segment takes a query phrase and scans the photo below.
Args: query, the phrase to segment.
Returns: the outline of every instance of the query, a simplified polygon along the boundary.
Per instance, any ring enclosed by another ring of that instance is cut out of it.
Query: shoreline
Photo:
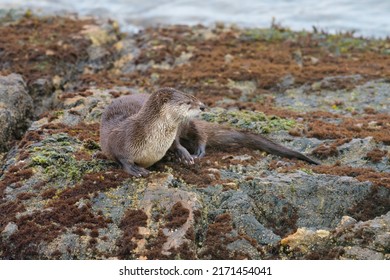
[[[122,31],[130,34],[138,32],[146,28],[155,27],[160,27],[174,25],[186,25],[190,26],[203,25],[208,28],[212,28],[217,25],[222,24],[235,28],[243,29],[272,28],[273,24],[282,28],[289,29],[294,32],[320,32],[334,35],[351,34],[355,34],[355,37],[373,40],[384,40],[390,37],[390,31],[383,30],[378,33],[378,31],[359,30],[359,28],[342,26],[337,28],[328,26],[323,24],[313,23],[302,26],[292,26],[280,19],[270,14],[266,21],[262,20],[262,24],[247,23],[236,21],[231,21],[204,19],[202,24],[200,19],[196,20],[183,21],[179,19],[176,21],[171,21],[166,18],[160,18],[156,16],[160,22],[149,18],[138,18],[137,16],[133,19],[120,16],[119,18],[114,16],[114,12],[109,10],[87,11],[77,11],[77,9],[70,10],[69,8],[39,7],[29,7],[23,8],[19,6],[15,7],[11,5],[8,7],[0,8],[0,17],[4,17],[4,15],[9,14],[23,15],[29,13],[39,16],[67,16],[65,17],[78,16],[80,19],[85,18],[93,18],[98,21],[106,21],[115,18],[122,30]]]

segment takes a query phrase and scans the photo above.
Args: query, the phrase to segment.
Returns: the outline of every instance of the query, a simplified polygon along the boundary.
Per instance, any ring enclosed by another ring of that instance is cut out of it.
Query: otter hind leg
[[[119,161],[122,166],[127,173],[133,176],[138,177],[143,177],[147,176],[150,172],[146,169],[142,167],[138,166],[133,163],[131,163],[126,159],[123,158],[119,159]]]
[[[206,148],[206,144],[203,143],[199,144],[199,145],[194,156],[195,157],[200,158],[204,157],[206,153],[205,148]]]

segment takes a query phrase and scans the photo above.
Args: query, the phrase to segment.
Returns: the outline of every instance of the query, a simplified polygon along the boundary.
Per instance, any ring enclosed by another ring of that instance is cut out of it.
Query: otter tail
[[[252,149],[256,149],[264,151],[268,153],[288,158],[295,158],[314,164],[319,165],[320,163],[308,157],[303,154],[285,147],[281,145],[276,143],[269,139],[258,134],[247,132],[238,131],[227,128],[221,126],[215,127],[210,125],[210,129],[206,129],[207,133],[207,146],[214,147],[219,149],[222,147],[244,147]]]

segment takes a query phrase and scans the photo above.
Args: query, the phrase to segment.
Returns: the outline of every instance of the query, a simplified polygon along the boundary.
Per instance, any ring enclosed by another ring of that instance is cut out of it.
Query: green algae
[[[268,116],[261,112],[256,112],[244,110],[240,111],[237,110],[233,111],[228,111],[221,109],[217,109],[212,112],[208,112],[201,115],[202,119],[210,122],[214,122],[222,124],[227,124],[234,127],[242,129],[251,130],[260,133],[269,133],[282,130],[288,130],[296,126],[295,120],[282,118],[275,116]]]
[[[313,175],[314,174],[313,170],[306,168],[300,168],[302,169],[298,169],[303,172],[304,172],[309,175]]]
[[[243,40],[258,41],[279,42],[284,41],[288,39],[291,39],[297,37],[298,32],[294,32],[289,29],[285,28],[256,28],[254,29],[248,29],[243,32],[241,36],[242,41]]]
[[[385,44],[383,40],[376,40],[372,39],[370,40],[363,38],[358,37],[354,37],[353,34],[343,33],[338,34],[327,34],[324,39],[320,43],[319,45],[328,49],[334,53],[339,54],[347,54],[354,50],[363,51],[371,50],[375,51],[379,53],[385,54],[389,51],[389,46]]]
[[[41,145],[33,147],[30,151],[31,155],[31,167],[40,167],[43,169],[43,173],[50,179],[61,179],[67,181],[72,181],[74,182],[80,180],[85,173],[98,172],[107,169],[107,163],[104,161],[96,159],[88,160],[76,160],[75,153],[83,143],[76,139],[71,137],[64,133],[60,133],[49,136],[41,142]]]

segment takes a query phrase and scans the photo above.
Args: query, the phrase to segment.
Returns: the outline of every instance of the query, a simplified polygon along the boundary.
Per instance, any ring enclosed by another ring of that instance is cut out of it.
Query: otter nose
[[[201,111],[204,111],[206,107],[203,103],[200,103],[199,108]]]

